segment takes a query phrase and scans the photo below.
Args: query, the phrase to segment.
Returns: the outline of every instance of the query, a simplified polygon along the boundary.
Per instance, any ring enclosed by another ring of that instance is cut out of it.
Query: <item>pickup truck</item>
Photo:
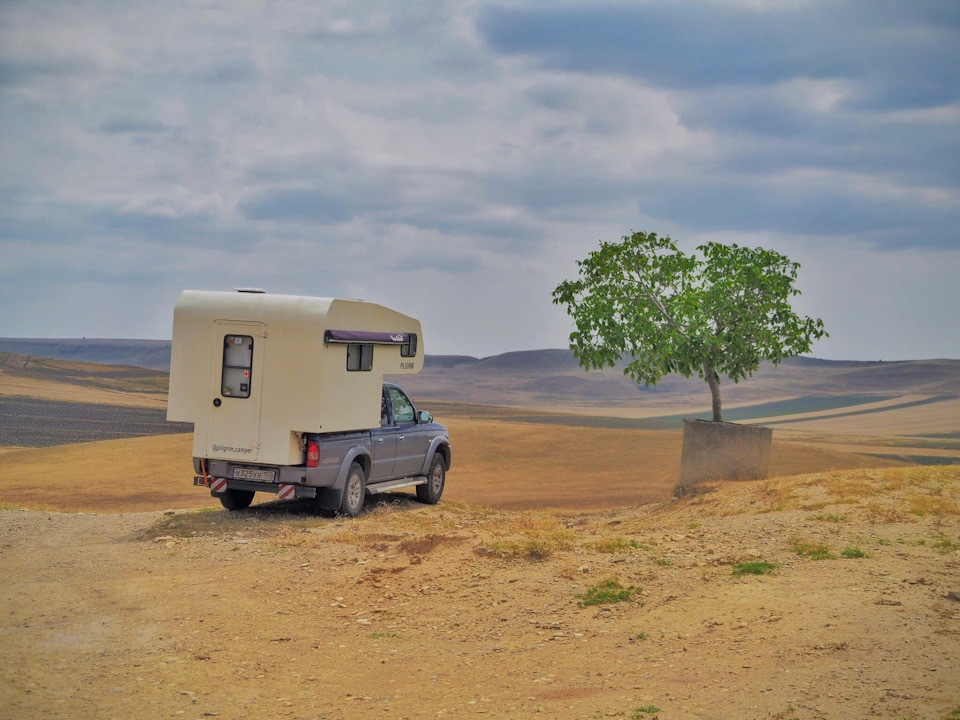
[[[209,458],[194,458],[195,485],[207,487],[227,510],[240,510],[250,506],[256,492],[276,493],[281,500],[297,497],[315,498],[323,508],[354,517],[361,512],[366,496],[414,485],[418,501],[429,504],[437,504],[444,490],[446,473],[452,464],[448,428],[434,421],[430,413],[417,410],[405,392],[395,384],[383,382],[380,427],[368,430],[325,433],[304,433],[301,439],[305,461],[300,465],[283,466]]]

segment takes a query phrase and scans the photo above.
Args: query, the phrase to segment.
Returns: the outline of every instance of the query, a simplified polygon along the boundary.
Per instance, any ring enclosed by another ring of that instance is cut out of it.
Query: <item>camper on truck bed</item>
[[[451,460],[448,429],[419,410],[399,386],[383,382],[384,375],[416,374],[423,366],[423,338],[418,320],[377,304],[353,300],[275,295],[257,291],[219,292],[184,290],[175,306],[167,420],[194,422],[194,484],[208,487],[228,510],[248,508],[256,492],[276,493],[280,499],[315,498],[322,507],[352,516],[359,514],[367,495],[415,485],[418,499],[431,505],[440,499]]]

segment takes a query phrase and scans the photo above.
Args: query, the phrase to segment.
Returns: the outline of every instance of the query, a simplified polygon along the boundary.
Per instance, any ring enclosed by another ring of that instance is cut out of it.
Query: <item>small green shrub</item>
[[[795,708],[791,705],[788,704],[787,708],[776,715],[772,716],[773,720],[799,720],[799,718],[792,714],[795,712]]]
[[[844,515],[839,515],[831,513],[823,513],[812,516],[810,519],[823,522],[828,522],[839,523],[848,521],[848,516]]]
[[[663,557],[655,560],[656,564],[667,567],[672,566],[672,562],[669,558]]]
[[[598,584],[587,589],[584,593],[575,595],[580,599],[579,606],[584,607],[603,604],[613,604],[630,600],[635,588],[622,586],[616,578],[608,578]]]
[[[951,553],[960,549],[960,536],[956,541],[941,534],[932,544],[932,547],[943,553]]]
[[[480,554],[486,554],[505,559],[514,559],[535,561],[539,562],[547,559],[552,556],[554,552],[566,550],[572,546],[571,535],[565,532],[547,531],[532,531],[516,539],[498,539],[488,545],[482,545],[479,549]]]
[[[736,564],[733,569],[733,576],[741,576],[746,574],[753,575],[760,575],[769,574],[779,566],[775,563],[763,561],[752,561]]]
[[[814,544],[802,542],[797,542],[794,546],[794,550],[800,555],[813,560],[836,559],[836,558],[825,545],[819,544]]]
[[[867,554],[863,550],[858,547],[852,546],[847,546],[841,553],[842,557],[849,559],[857,559],[866,558]]]
[[[642,720],[649,714],[655,714],[661,711],[659,707],[652,705],[638,707],[633,709],[633,720]]]
[[[635,539],[628,540],[625,538],[618,537],[596,541],[593,545],[594,549],[600,552],[615,554],[637,549],[649,550],[650,547],[640,543]]]

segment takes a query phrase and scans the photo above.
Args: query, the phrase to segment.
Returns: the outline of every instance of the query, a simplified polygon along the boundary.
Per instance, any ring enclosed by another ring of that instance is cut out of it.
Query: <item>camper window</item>
[[[225,335],[224,341],[221,394],[226,397],[250,398],[251,389],[253,354],[253,340],[252,336],[236,335]]]
[[[413,333],[408,335],[408,341],[400,345],[400,351],[401,357],[415,357],[417,353],[417,335]]]
[[[372,344],[347,344],[347,356],[346,369],[349,371],[368,371],[372,370],[374,348]]]

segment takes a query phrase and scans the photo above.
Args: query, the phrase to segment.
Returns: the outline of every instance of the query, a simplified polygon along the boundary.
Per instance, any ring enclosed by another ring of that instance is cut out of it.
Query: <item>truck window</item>
[[[249,398],[251,393],[253,353],[253,337],[244,335],[226,335],[224,339],[221,395],[225,397]]]
[[[413,333],[408,335],[408,342],[401,344],[400,349],[401,357],[415,357],[417,353],[417,335]]]
[[[372,344],[347,344],[347,358],[346,369],[349,371],[368,371],[372,370],[374,348]]]
[[[397,424],[414,422],[415,418],[414,408],[409,400],[403,392],[396,388],[390,387],[389,391],[391,398],[395,423]]]

